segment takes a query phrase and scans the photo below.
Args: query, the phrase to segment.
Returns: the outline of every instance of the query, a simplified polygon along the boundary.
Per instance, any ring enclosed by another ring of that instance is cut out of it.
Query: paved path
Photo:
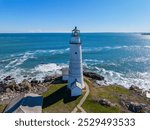
[[[84,102],[89,94],[89,87],[87,83],[85,82],[84,82],[86,90],[86,92],[84,96],[82,98],[78,104],[73,110],[71,113],[76,113],[78,110],[78,108],[80,112],[81,110],[81,113],[86,113],[86,111],[81,107]]]

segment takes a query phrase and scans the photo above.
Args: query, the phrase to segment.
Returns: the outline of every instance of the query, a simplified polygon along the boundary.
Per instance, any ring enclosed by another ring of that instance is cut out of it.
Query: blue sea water
[[[83,61],[84,69],[94,71],[104,76],[107,84],[117,84],[122,85],[128,88],[132,85],[136,85],[142,88],[146,89],[150,89],[150,36],[147,36],[136,33],[81,33],[82,46],[83,54]],[[61,73],[61,68],[68,65],[69,59],[69,43],[71,34],[67,33],[42,33],[8,34],[2,34],[1,32],[0,37],[0,80],[2,80],[7,76],[11,76],[15,78],[16,82],[21,82],[24,78],[31,79],[35,78],[41,80],[47,75],[57,73]]]

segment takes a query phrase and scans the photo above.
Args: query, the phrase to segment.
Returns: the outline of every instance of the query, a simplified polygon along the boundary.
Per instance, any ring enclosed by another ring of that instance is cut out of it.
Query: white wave
[[[149,64],[150,60],[150,56],[149,58],[147,57],[137,57],[139,58],[134,58],[133,62],[134,61],[140,63],[140,62],[147,63],[148,62]]]
[[[136,46],[111,46],[99,47],[85,48],[83,48],[83,52],[96,52],[104,50],[111,50],[124,49],[129,50],[136,49],[140,49],[144,48],[142,49],[146,48],[149,49],[150,47],[150,46],[138,46],[134,45]]]
[[[50,75],[48,76],[62,75],[62,73],[61,69],[64,67],[68,67],[68,65],[64,64],[62,64],[58,65],[54,63],[50,63],[48,64],[44,64],[38,65],[34,68],[30,69],[16,68],[12,68],[12,69],[8,71],[0,70],[0,81],[2,81],[5,77],[10,76],[18,83],[22,82],[25,78],[26,79],[30,81],[33,79],[40,80],[38,81],[43,81],[45,76]]]
[[[142,38],[146,39],[150,39],[150,35],[141,35]]]
[[[84,59],[83,62],[96,62],[103,63],[104,61],[103,60],[91,59]]]
[[[150,49],[150,46],[143,46],[146,48]]]
[[[147,72],[143,73],[138,72],[136,73],[132,73],[124,74],[116,72],[109,70],[107,70],[103,68],[88,66],[89,65],[85,64],[84,65],[85,68],[93,71],[94,70],[101,75],[105,77],[106,82],[104,82],[106,85],[115,84],[121,85],[127,88],[128,88],[132,85],[134,85],[146,90],[150,89],[150,73]],[[24,79],[33,80],[31,79],[43,80],[45,76],[50,75],[56,75],[54,74],[60,75],[62,74],[61,69],[64,67],[68,67],[68,65],[64,64],[60,64],[58,65],[54,63],[50,63],[48,64],[42,64],[38,65],[34,68],[30,69],[17,68],[13,68],[9,71],[0,70],[0,80],[2,80],[6,77],[10,75],[11,76],[15,79],[17,83],[19,83]]]
[[[56,71],[62,69],[62,67],[57,65],[54,63],[49,63],[51,64],[47,64],[37,65],[39,66],[35,67],[35,71],[42,72],[49,72]]]
[[[19,83],[24,80],[24,79],[29,78],[27,77],[25,78],[24,75],[26,72],[26,70],[19,68],[15,69],[11,69],[11,70],[6,72],[6,71],[3,70],[1,73],[0,78],[1,82],[5,77],[10,76],[13,78],[14,78],[14,80],[18,83]]]
[[[28,52],[27,52],[22,56],[17,58],[12,61],[7,65],[6,64],[5,68],[13,67],[17,67],[16,66],[20,65],[30,58],[33,58],[33,54]]]
[[[7,58],[9,59],[4,59],[0,61],[0,63],[8,62],[12,60],[11,58]]]
[[[147,63],[145,64],[150,63],[150,55],[148,54],[147,56],[135,57],[129,57],[121,59],[122,64],[123,63],[132,62],[143,63]]]
[[[10,61],[5,67],[5,68],[14,67],[15,67],[22,64],[23,63],[27,60],[31,58],[33,58],[37,56],[35,55],[42,53],[40,54],[45,53],[50,53],[52,55],[61,54],[65,53],[69,51],[69,48],[65,48],[65,49],[48,50],[42,50],[30,51],[24,52],[26,53],[12,54],[9,56],[12,58],[7,58],[2,60],[1,62],[5,62]]]
[[[128,48],[130,46],[118,46],[110,47],[112,46],[108,46],[104,47],[98,47],[94,48],[96,47],[90,48],[83,48],[83,52],[96,52],[104,50],[108,50],[121,49]]]
[[[62,75],[62,73],[61,69],[64,67],[68,67],[68,65],[64,64],[62,64],[58,65],[54,63],[50,63],[48,64],[44,64],[36,66],[35,68],[31,70],[35,75],[34,74],[35,79],[42,81],[44,80],[42,79],[48,75],[54,76],[58,75]]]
[[[69,51],[69,48],[65,48],[67,49],[63,49],[49,50],[37,50],[33,52],[34,54],[43,53],[49,53],[53,55],[57,54],[61,54],[65,53]]]
[[[117,72],[105,70],[106,69],[102,68],[95,67],[95,68],[99,74],[105,77],[106,83],[108,85],[117,84],[125,87],[128,88],[132,85],[138,86],[140,88],[146,90],[150,89],[150,73],[144,72],[146,73],[138,73],[140,72],[129,74],[122,74]]]

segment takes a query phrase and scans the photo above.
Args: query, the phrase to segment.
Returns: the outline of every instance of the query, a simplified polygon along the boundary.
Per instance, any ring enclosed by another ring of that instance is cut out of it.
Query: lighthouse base
[[[76,81],[72,82],[74,83],[71,83],[70,87],[69,85],[68,88],[71,92],[71,96],[78,96],[82,95],[82,87],[80,83]]]
[[[71,90],[71,96],[73,97],[82,95],[82,89],[81,89],[77,87]]]

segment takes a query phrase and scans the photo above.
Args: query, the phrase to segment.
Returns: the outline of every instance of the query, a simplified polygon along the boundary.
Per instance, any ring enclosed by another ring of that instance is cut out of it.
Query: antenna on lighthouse
[[[78,37],[80,32],[80,30],[78,30],[76,26],[75,27],[72,31],[72,35],[75,37]]]

